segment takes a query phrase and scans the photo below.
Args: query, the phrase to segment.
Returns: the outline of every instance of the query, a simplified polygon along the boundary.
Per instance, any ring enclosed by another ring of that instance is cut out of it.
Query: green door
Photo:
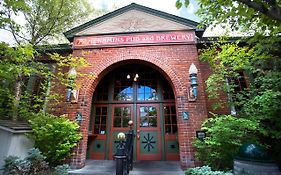
[[[160,124],[159,109],[159,105],[155,104],[142,104],[137,106],[137,133],[136,137],[137,141],[137,160],[161,160],[161,151],[160,130]]]

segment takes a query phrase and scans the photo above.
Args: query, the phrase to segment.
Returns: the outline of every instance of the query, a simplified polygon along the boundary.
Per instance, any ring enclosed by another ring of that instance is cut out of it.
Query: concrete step
[[[178,161],[138,161],[134,162],[134,167],[132,171],[130,171],[129,175],[172,175],[170,174],[177,175],[184,175],[184,171],[182,170],[181,169]],[[89,160],[86,162],[86,166],[81,169],[69,171],[70,175],[115,175],[115,161],[111,160]]]

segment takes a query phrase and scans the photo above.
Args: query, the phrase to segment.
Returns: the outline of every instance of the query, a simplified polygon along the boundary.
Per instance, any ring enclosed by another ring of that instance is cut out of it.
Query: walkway
[[[181,170],[180,166],[178,161],[136,161],[138,162],[134,162],[134,167],[132,171],[130,171],[129,175],[184,175],[184,171]],[[115,161],[109,160],[88,160],[85,167],[81,169],[69,171],[71,175],[115,175]]]

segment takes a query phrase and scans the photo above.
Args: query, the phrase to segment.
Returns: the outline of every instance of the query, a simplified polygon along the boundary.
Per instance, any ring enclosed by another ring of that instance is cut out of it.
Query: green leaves
[[[58,117],[54,116],[50,114],[39,113],[33,115],[30,120],[33,132],[28,135],[35,141],[35,147],[39,149],[46,158],[49,163],[53,165],[59,164],[67,158],[72,155],[71,149],[76,146],[78,141],[81,139],[81,135],[78,132],[79,125],[76,123],[69,120],[62,116]]]
[[[280,16],[277,11],[273,12],[271,8],[266,9],[272,12],[273,16],[263,13],[263,9],[254,8],[248,3],[254,3],[258,6],[268,7],[268,1],[263,0],[261,1],[254,0],[253,2],[245,3],[247,1],[239,1],[207,0],[199,0],[198,2],[200,7],[196,13],[197,15],[201,17],[201,24],[209,26],[213,25],[215,26],[221,24],[227,24],[233,32],[238,30],[242,31],[251,35],[255,34],[256,32],[268,35],[270,32],[270,35],[278,31],[280,32],[281,26],[281,21],[276,19],[275,16]],[[276,3],[273,8],[281,10],[280,3]]]
[[[93,11],[89,4],[87,0],[21,0],[6,0],[2,3],[0,3],[0,8],[1,15],[0,22],[0,28],[4,28],[9,31],[13,34],[14,38],[18,44],[28,43],[34,46],[35,45],[53,42],[57,37],[62,35],[63,32],[72,27],[76,24],[80,22],[88,16]],[[22,25],[16,21],[11,17],[16,16],[20,13],[19,12],[23,14],[25,24]]]
[[[204,122],[202,126],[202,130],[205,130],[207,136],[203,142],[197,139],[193,142],[196,149],[196,157],[203,161],[205,165],[206,164],[210,166],[215,169],[232,169],[233,158],[236,154],[238,152],[239,148],[243,143],[247,142],[251,142],[256,143],[257,141],[254,136],[259,128],[259,123],[248,119],[240,118],[235,117],[230,115],[216,115],[213,117],[208,119]]]
[[[274,157],[281,163],[281,155],[280,151],[281,139],[281,121],[280,116],[281,112],[280,103],[281,81],[280,76],[281,64],[280,53],[281,39],[280,35],[281,27],[281,19],[279,14],[281,10],[281,5],[280,1],[267,1],[263,0],[243,1],[207,0],[198,0],[199,6],[200,7],[196,13],[201,19],[201,25],[211,26],[222,25],[227,26],[232,31],[240,31],[250,37],[244,38],[242,41],[230,42],[223,39],[206,46],[201,52],[200,59],[208,63],[212,69],[213,73],[206,82],[207,86],[207,90],[209,98],[215,98],[219,102],[213,105],[219,107],[225,104],[225,96],[228,95],[228,106],[234,106],[239,110],[236,117],[224,115],[209,119],[203,124],[203,128],[207,131],[208,136],[204,142],[195,141],[195,146],[197,150],[197,156],[206,163],[215,168],[231,168],[232,158],[241,143],[252,139],[257,142],[261,142],[267,146]],[[236,90],[238,87],[235,81],[240,81],[240,71],[247,73],[246,79],[249,86],[241,91]],[[178,0],[176,6],[179,8],[183,6],[182,1]]]
[[[176,8],[178,8],[178,9],[182,7],[182,3],[181,0],[177,0],[175,6],[176,4]]]
[[[4,43],[0,43],[0,98],[0,117],[3,118],[3,116],[10,119],[12,118],[16,120],[20,118],[23,119],[29,116],[29,112],[38,112],[46,108],[48,100],[52,100],[52,104],[48,106],[51,111],[52,105],[56,105],[57,101],[61,100],[62,96],[54,91],[49,90],[54,87],[63,85],[67,86],[69,82],[67,77],[68,71],[64,71],[70,67],[75,67],[78,72],[78,78],[86,75],[81,73],[80,72],[81,68],[88,65],[87,61],[81,57],[73,57],[72,55],[62,56],[56,53],[47,55],[51,63],[49,64],[41,62],[38,58],[40,55],[31,44],[21,45],[14,48]],[[79,88],[81,84],[74,83],[74,88]],[[55,86],[51,84],[51,82],[56,82]],[[88,76],[94,78],[93,74]]]
[[[176,8],[180,9],[182,6],[183,5],[182,0],[177,0],[175,5],[176,7]],[[190,2],[189,0],[183,0],[184,2],[184,6],[187,7],[189,6]]]
[[[274,152],[273,157],[280,162],[280,154],[276,145],[280,145],[281,141],[281,121],[280,116],[281,110],[280,106],[281,102],[281,77],[280,51],[275,51],[276,47],[280,49],[280,38],[274,38],[272,43],[271,37],[263,37],[259,35],[253,38],[247,46],[241,46],[241,43],[230,43],[222,41],[214,43],[201,51],[201,60],[208,62],[214,73],[207,79],[207,91],[210,98],[217,98],[219,103],[215,105],[226,105],[220,101],[222,92],[225,92],[233,100],[228,102],[228,106],[232,105],[239,109],[236,117],[226,116],[218,116],[208,120],[202,125],[209,135],[203,143],[198,141],[194,142],[197,149],[197,156],[205,162],[215,168],[226,167],[231,167],[232,156],[236,154],[231,150],[237,150],[242,143],[252,141],[266,145],[270,152]],[[249,88],[241,89],[241,91],[234,91],[237,86],[233,80],[237,79],[241,76],[237,71],[243,71],[247,73]],[[210,153],[206,158],[207,153]]]
[[[208,166],[203,166],[201,167],[189,168],[185,173],[185,175],[233,175],[233,173],[229,172],[216,171],[212,171],[212,169]]]

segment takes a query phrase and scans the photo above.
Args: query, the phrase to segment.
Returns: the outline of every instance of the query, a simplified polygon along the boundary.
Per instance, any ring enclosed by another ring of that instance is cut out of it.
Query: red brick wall
[[[183,168],[191,167],[195,166],[194,150],[191,143],[195,135],[196,130],[200,128],[202,122],[207,116],[207,108],[206,97],[204,91],[204,82],[206,78],[206,71],[209,72],[203,65],[199,63],[196,45],[189,45],[137,46],[128,47],[112,48],[102,48],[92,49],[76,50],[72,51],[75,56],[82,56],[86,58],[90,64],[81,70],[80,71],[87,74],[91,73],[99,77],[95,78],[83,77],[78,80],[81,85],[78,103],[73,104],[65,103],[66,102],[57,105],[57,114],[60,113],[68,114],[71,119],[74,119],[78,111],[82,112],[83,118],[80,130],[83,134],[83,138],[79,145],[75,150],[76,155],[71,160],[72,167],[83,167],[85,163],[88,134],[89,116],[90,118],[92,96],[96,86],[103,76],[115,67],[115,66],[127,64],[129,62],[151,65],[166,77],[170,82],[175,94],[177,109],[178,133],[180,152],[180,161]],[[194,102],[190,102],[188,99],[187,90],[190,85],[190,81],[188,71],[192,62],[198,67],[198,99]],[[182,113],[186,111],[189,112],[190,116],[189,120],[182,120]],[[66,87],[57,87],[57,89],[66,95]]]

